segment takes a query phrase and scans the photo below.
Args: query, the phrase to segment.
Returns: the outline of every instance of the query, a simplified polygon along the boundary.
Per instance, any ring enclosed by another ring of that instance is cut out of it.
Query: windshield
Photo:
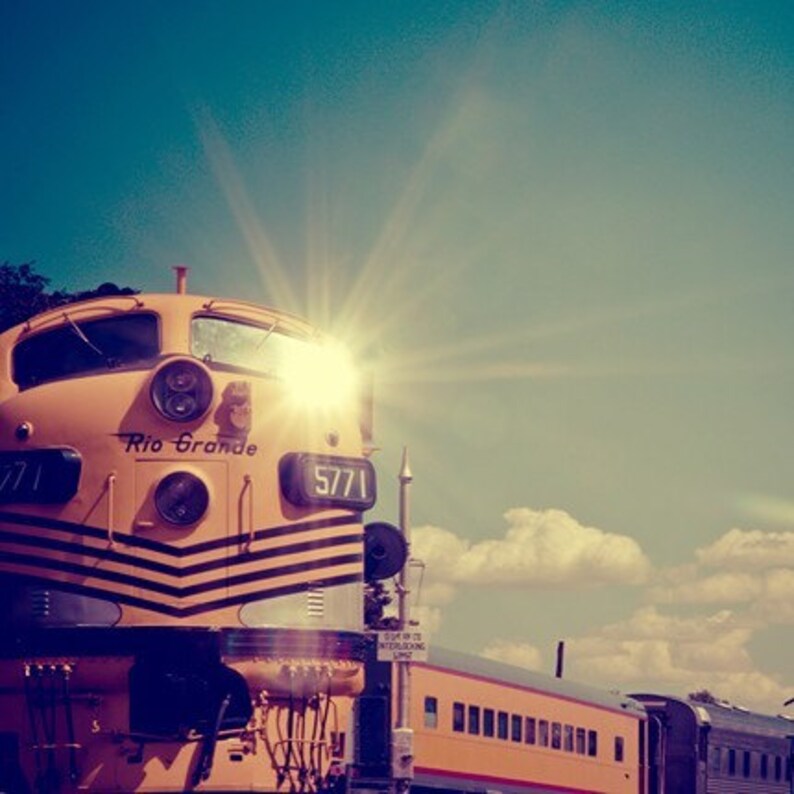
[[[159,354],[159,333],[157,316],[153,314],[133,314],[124,316],[85,321],[77,323],[66,315],[69,324],[28,338],[18,343],[13,352],[13,377],[21,390],[62,378],[73,377],[95,371],[125,367],[153,359]]]
[[[287,335],[279,330],[277,322],[268,328],[214,317],[197,317],[192,320],[191,353],[209,364],[217,364],[248,369],[274,377],[281,377],[296,354],[306,350],[308,340]]]

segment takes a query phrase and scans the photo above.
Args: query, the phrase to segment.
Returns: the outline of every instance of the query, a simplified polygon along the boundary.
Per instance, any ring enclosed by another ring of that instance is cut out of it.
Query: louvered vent
[[[322,618],[324,615],[324,589],[320,586],[312,586],[307,591],[307,613],[309,617]]]

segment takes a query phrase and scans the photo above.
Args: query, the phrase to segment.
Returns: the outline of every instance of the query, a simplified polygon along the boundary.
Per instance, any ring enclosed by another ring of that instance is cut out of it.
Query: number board
[[[27,503],[54,504],[66,502],[76,494],[81,470],[81,459],[79,453],[71,449],[38,449],[32,450],[0,452],[0,504]]]
[[[305,453],[290,453],[283,458],[280,465],[280,476],[282,491],[290,503],[302,506],[330,506],[345,507],[358,510],[367,510],[374,505],[376,498],[376,482],[374,468],[368,460],[361,458],[340,457]]]

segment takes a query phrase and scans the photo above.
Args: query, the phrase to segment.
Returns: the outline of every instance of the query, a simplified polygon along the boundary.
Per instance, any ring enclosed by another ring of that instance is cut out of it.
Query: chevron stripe
[[[265,549],[255,552],[242,552],[231,558],[224,557],[183,567],[178,567],[147,558],[121,552],[106,547],[100,548],[38,536],[0,530],[0,540],[26,547],[38,548],[69,553],[102,561],[129,565],[136,568],[148,570],[180,579],[215,570],[238,567],[250,563],[296,554],[360,542],[362,538],[360,533],[343,535],[334,537],[296,543]],[[47,560],[51,558],[27,555],[29,560]],[[92,575],[98,575],[101,569],[91,567]]]
[[[250,602],[271,599],[306,591],[305,583],[293,584],[263,588],[248,592],[184,607],[179,607],[146,598],[120,593],[112,593],[113,600],[117,603],[137,607],[175,618],[186,618],[217,610]],[[58,582],[58,589],[80,595],[103,599],[108,599],[109,593],[103,589],[65,582]],[[363,578],[359,573],[323,578],[321,583],[328,588],[361,582]],[[23,576],[26,582],[44,587],[52,587],[52,580],[34,576]]]
[[[130,547],[139,548],[174,558],[188,557],[216,550],[237,546],[248,541],[248,532],[244,535],[225,536],[181,547],[133,534],[116,531],[113,534],[115,541]],[[108,541],[108,529],[87,526],[71,522],[31,515],[0,511],[0,525],[9,524],[44,529]],[[348,514],[324,519],[292,523],[273,527],[258,529],[252,535],[253,542],[308,532],[319,529],[357,524],[362,520],[361,514]]]
[[[129,574],[48,558],[37,557],[30,555],[6,552],[3,556],[2,566],[8,563],[39,569],[47,569],[97,580],[122,584],[181,599],[187,598],[214,590],[282,577],[294,574],[357,563],[363,560],[363,554],[347,554],[339,556],[280,566],[268,569],[262,569],[232,577],[227,577],[189,586],[181,587],[145,579]],[[314,581],[313,577],[308,577],[306,581]]]
[[[64,521],[0,511],[0,544],[3,548],[0,570],[44,582],[49,586],[146,608],[166,615],[187,616],[218,609],[220,605],[233,605],[304,590],[310,582],[360,581],[363,561],[362,532],[354,524],[358,516],[347,515],[256,530],[251,536],[255,551],[242,551],[239,546],[250,537],[224,537],[179,548],[163,542],[126,533],[114,532],[115,547],[109,548],[107,530]],[[207,602],[179,606],[173,602],[212,594],[225,589],[229,591],[226,597]],[[182,560],[189,561],[209,552],[212,558],[179,565]],[[118,549],[121,544],[148,554],[137,554]],[[59,575],[70,578],[80,578],[89,584],[55,578]],[[310,536],[333,529],[333,535]],[[208,574],[204,581],[194,581]],[[44,534],[21,530],[38,530]],[[48,579],[46,571],[54,572]]]

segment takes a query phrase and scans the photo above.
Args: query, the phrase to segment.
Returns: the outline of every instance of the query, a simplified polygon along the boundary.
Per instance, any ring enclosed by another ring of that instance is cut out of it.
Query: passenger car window
[[[522,742],[522,725],[523,721],[521,715],[511,715],[511,740],[515,742]]]
[[[465,725],[465,707],[463,703],[459,702],[455,702],[453,705],[453,731],[458,732],[463,732]]]
[[[424,726],[430,728],[437,728],[438,710],[438,702],[436,697],[430,696],[426,696],[424,702]]]
[[[508,737],[508,713],[501,711],[498,712],[497,729],[497,738],[506,740]]]
[[[532,717],[525,717],[525,742],[528,744],[536,744],[536,720]]]
[[[479,735],[480,731],[480,707],[470,705],[468,708],[468,734]]]

